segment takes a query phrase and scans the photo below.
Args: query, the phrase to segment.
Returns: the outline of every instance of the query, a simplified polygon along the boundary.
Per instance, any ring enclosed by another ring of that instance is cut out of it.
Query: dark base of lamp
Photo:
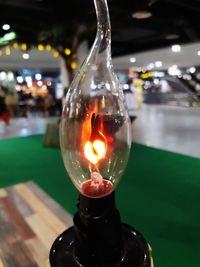
[[[122,224],[122,235],[124,246],[124,250],[121,259],[111,265],[102,265],[102,267],[151,267],[151,259],[150,252],[148,244],[140,233],[130,226],[126,224]],[[79,267],[82,265],[76,260],[75,249],[75,235],[74,228],[70,226],[70,228],[63,232],[55,241],[51,249],[50,254],[50,267]],[[97,267],[96,263],[91,267]],[[87,256],[90,257],[90,255]]]
[[[102,198],[90,198],[80,195],[78,205],[78,211],[73,217],[74,225],[62,233],[54,242],[50,251],[50,266],[53,267],[129,267],[151,267],[151,256],[150,249],[147,242],[140,233],[130,226],[121,222],[120,214],[115,205],[115,195],[114,192]]]

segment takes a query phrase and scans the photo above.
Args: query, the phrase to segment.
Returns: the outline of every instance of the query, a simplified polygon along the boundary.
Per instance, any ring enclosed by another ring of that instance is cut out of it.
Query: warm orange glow
[[[107,154],[108,150],[107,136],[105,135],[104,128],[103,114],[99,114],[100,103],[97,101],[99,100],[95,98],[89,100],[87,112],[84,118],[81,131],[81,145],[83,153],[83,154],[88,161],[95,165],[97,165],[101,159],[105,158],[106,154]]]
[[[27,44],[26,43],[22,43],[21,48],[22,51],[26,51],[27,49]]]
[[[54,50],[53,54],[53,58],[54,56],[55,58],[59,57],[59,52],[56,50]]]
[[[96,164],[100,159],[104,158],[106,151],[106,146],[105,142],[102,141],[97,139],[98,140],[92,141],[94,142],[88,141],[87,141],[84,147],[84,154],[85,156],[91,163]]]
[[[10,55],[11,54],[11,50],[9,46],[6,46],[5,49],[5,53],[6,55]]]
[[[13,48],[17,49],[19,46],[17,42],[14,42],[13,44]]]
[[[46,47],[46,51],[51,51],[52,48],[50,44],[47,44]]]
[[[71,54],[71,50],[68,48],[67,47],[64,51],[67,56]]]
[[[43,51],[44,49],[44,45],[42,44],[38,44],[38,51]]]
[[[95,105],[92,107],[91,107],[89,111],[87,116],[86,116],[82,126],[81,139],[81,143],[83,146],[84,148],[85,143],[90,140],[92,133],[92,124],[91,126],[92,114],[94,113],[96,114],[97,113],[97,109]]]
[[[71,67],[74,71],[77,67],[77,63],[76,62],[72,62],[71,65]]]

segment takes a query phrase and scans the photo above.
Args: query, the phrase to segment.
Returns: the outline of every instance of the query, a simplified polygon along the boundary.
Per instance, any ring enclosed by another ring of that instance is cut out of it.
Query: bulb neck
[[[77,260],[81,265],[90,267],[91,266],[113,266],[112,264],[120,261],[123,253],[122,230],[120,215],[118,211],[115,206],[115,195],[113,191],[111,194],[106,196],[102,198],[90,198],[80,195],[78,205],[78,211],[74,217],[75,245],[75,253]]]
[[[107,2],[107,0],[94,0],[95,7],[97,19],[97,32],[96,39],[100,40],[101,42],[101,44],[100,51],[109,50],[108,52],[110,53],[111,49],[110,50],[111,42],[111,27],[109,13]]]
[[[90,198],[80,194],[77,206],[79,215],[83,223],[86,225],[90,223],[90,220],[93,220],[93,218],[97,219],[98,218],[104,218],[108,216],[114,212],[116,208],[115,201],[115,193],[114,191],[108,195],[105,196],[100,198]]]

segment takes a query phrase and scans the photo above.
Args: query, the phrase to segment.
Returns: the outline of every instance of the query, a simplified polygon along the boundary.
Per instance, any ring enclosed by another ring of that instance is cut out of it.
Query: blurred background
[[[169,0],[162,1],[156,0],[126,0],[122,2],[118,0],[108,0],[112,29],[112,54],[114,69],[121,83],[132,120],[136,119],[135,124],[137,124],[133,137],[137,141],[156,147],[163,147],[183,153],[188,153],[194,156],[200,156],[193,138],[193,128],[198,127],[200,92],[200,45],[199,16],[200,10],[199,1],[195,0],[191,1]],[[92,1],[65,1],[27,0],[18,1],[14,0],[0,1],[0,107],[1,111],[0,130],[0,137],[4,137],[19,134],[25,135],[32,132],[44,132],[46,123],[54,117],[59,117],[62,109],[63,98],[77,70],[87,55],[95,37],[96,31],[96,16]],[[181,123],[187,130],[186,119],[190,118],[190,131],[187,135],[176,137],[177,133],[169,131],[173,123]],[[173,134],[176,140],[171,139],[169,145],[162,141]],[[181,137],[187,138],[188,148],[183,147]],[[165,130],[159,118],[164,115]],[[151,127],[147,128],[147,122],[151,119]],[[7,114],[2,115],[3,110],[7,110]],[[156,128],[157,132],[156,141],[154,137]],[[175,144],[178,139],[181,145]],[[200,145],[198,138],[196,142]],[[158,136],[159,131],[162,136]]]

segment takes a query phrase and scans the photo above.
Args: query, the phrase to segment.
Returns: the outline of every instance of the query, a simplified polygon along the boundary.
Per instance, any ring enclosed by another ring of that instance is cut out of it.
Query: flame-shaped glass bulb
[[[97,17],[97,34],[93,45],[88,56],[77,73],[72,82],[67,93],[62,114],[60,128],[60,142],[63,160],[67,171],[72,181],[81,194],[93,198],[98,198],[107,195],[113,191],[121,178],[127,164],[131,143],[131,125],[122,90],[113,69],[111,55],[111,32],[108,8],[106,0],[94,0]]]

